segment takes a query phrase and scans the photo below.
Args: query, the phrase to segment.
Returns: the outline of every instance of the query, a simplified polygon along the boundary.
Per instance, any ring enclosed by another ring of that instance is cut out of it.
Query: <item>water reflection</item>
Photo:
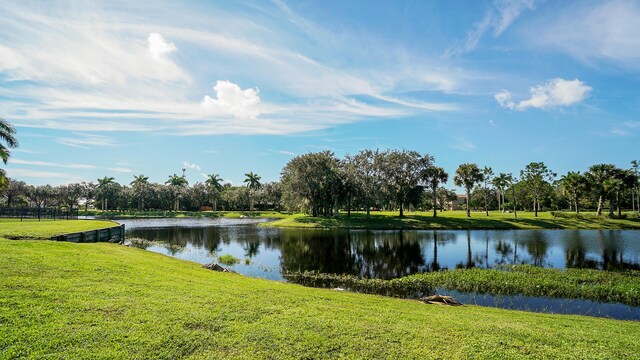
[[[252,276],[282,279],[282,273],[288,271],[315,271],[340,274],[347,274],[370,278],[390,279],[415,273],[453,268],[491,268],[498,264],[529,264],[538,266],[560,268],[587,268],[611,270],[640,269],[640,232],[632,230],[599,231],[577,230],[444,231],[440,230],[416,231],[388,231],[273,229],[240,224],[195,226],[179,226],[175,222],[161,227],[156,219],[148,229],[138,222],[127,231],[127,238],[139,238],[152,242],[148,249],[169,255],[202,263],[213,262],[218,255],[229,254],[249,261],[234,266],[234,270]]]

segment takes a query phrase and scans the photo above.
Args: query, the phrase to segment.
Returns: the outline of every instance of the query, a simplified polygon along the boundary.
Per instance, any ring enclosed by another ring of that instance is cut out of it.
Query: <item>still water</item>
[[[640,232],[632,230],[460,230],[388,231],[283,229],[258,227],[254,225],[266,219],[138,219],[121,221],[127,227],[126,238],[138,238],[154,242],[146,249],[183,259],[203,263],[217,262],[218,256],[230,254],[242,260],[240,264],[230,266],[235,271],[253,277],[282,280],[284,271],[317,271],[325,273],[347,274],[370,278],[389,279],[427,271],[469,267],[491,268],[498,264],[526,264],[555,268],[588,268],[612,270],[640,269]]]

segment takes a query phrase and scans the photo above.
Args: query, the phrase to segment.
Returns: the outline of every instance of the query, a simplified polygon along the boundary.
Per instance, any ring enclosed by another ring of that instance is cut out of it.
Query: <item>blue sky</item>
[[[184,167],[192,185],[212,172],[237,185],[250,170],[262,176],[263,181],[278,180],[281,168],[295,155],[330,149],[340,156],[367,148],[412,149],[435,156],[437,164],[452,174],[461,162],[475,162],[499,172],[518,172],[531,161],[543,161],[559,175],[605,161],[628,169],[630,161],[640,158],[640,3],[636,1],[544,1],[526,0],[476,1],[275,1],[128,2],[60,2],[2,1],[0,9],[0,116],[17,126],[20,148],[15,150],[6,169],[10,177],[34,184],[63,184],[112,176],[124,185],[141,173],[160,183]]]

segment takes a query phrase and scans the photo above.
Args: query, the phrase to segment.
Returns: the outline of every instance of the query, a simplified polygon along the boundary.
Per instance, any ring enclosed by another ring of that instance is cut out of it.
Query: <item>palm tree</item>
[[[602,213],[602,210],[604,198],[607,192],[604,187],[605,180],[612,178],[616,168],[613,164],[598,164],[590,167],[585,175],[588,181],[590,186],[594,191],[598,197],[598,201],[597,214],[599,217]]]
[[[579,198],[586,189],[587,187],[586,181],[584,177],[579,172],[575,172],[569,171],[567,174],[561,177],[560,182],[561,187],[571,195],[571,199],[575,208],[576,215],[579,213]]]
[[[186,178],[178,175],[174,173],[173,175],[169,176],[169,179],[164,184],[169,185],[173,197],[175,201],[174,204],[174,210],[179,210],[179,194],[180,190],[187,186],[188,186],[188,182]]]
[[[437,195],[438,185],[441,183],[445,183],[448,179],[448,175],[444,169],[440,167],[432,166],[423,171],[422,180],[427,183],[432,192],[433,198],[433,217],[437,217]]]
[[[640,211],[640,184],[638,181],[640,178],[640,170],[639,172],[640,165],[640,161],[636,160],[631,161],[632,169],[631,171],[633,172],[636,178],[636,182],[632,188],[632,207],[633,211]],[[635,200],[634,197],[634,192],[635,194]]]
[[[148,179],[150,178],[142,174],[139,175],[134,175],[134,180],[130,184],[133,188],[134,192],[135,192],[139,199],[138,205],[140,210],[145,210],[145,196],[148,185]]]
[[[504,209],[502,207],[504,203],[504,194],[505,190],[508,185],[507,177],[508,175],[504,173],[499,173],[499,175],[493,178],[492,184],[496,188],[498,192],[499,208],[500,211],[504,212]]]
[[[6,164],[10,156],[9,148],[15,148],[18,146],[18,142],[15,136],[16,131],[14,127],[2,118],[0,118],[0,159]],[[6,173],[4,169],[0,169],[0,191],[6,187],[8,183],[8,178],[6,177]],[[3,142],[7,144],[5,146]]]
[[[250,191],[249,195],[250,201],[250,211],[254,212],[253,211],[253,199],[252,192],[258,190],[261,186],[260,182],[258,181],[262,178],[256,174],[252,173],[254,172],[250,172],[246,174],[245,173],[246,178],[243,182],[247,184],[246,186]]]
[[[213,202],[212,200],[213,206],[213,211],[217,211],[217,205],[218,197],[221,192],[223,188],[222,183],[223,179],[217,174],[212,174],[208,176],[205,182],[209,188],[209,191],[212,196]]]
[[[482,182],[484,178],[483,174],[476,164],[472,163],[462,163],[458,168],[455,175],[454,180],[454,185],[464,187],[466,191],[466,207],[467,217],[470,217],[470,195],[472,190],[476,183]]]
[[[106,177],[105,175],[105,177],[101,179],[97,179],[98,183],[98,185],[97,189],[101,198],[102,198],[102,209],[103,211],[108,209],[108,198],[109,188],[115,183],[115,179],[112,177]]]
[[[482,182],[483,184],[482,189],[483,191],[484,205],[486,216],[489,216],[488,209],[489,192],[490,188],[489,188],[492,183],[493,175],[494,175],[493,171],[491,167],[487,167],[485,166],[482,171],[483,178]]]

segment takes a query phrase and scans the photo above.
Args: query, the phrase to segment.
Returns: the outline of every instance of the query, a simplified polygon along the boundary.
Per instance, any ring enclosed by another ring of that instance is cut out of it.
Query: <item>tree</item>
[[[211,198],[213,207],[213,211],[217,211],[217,203],[223,188],[222,181],[224,180],[217,174],[212,174],[207,176],[207,178],[205,182],[208,188],[209,193]]]
[[[20,201],[22,197],[27,195],[27,186],[25,182],[21,181],[14,180],[7,178],[6,181],[6,185],[4,190],[4,194],[3,194],[6,199],[6,206],[11,207],[16,201]]]
[[[83,182],[81,183],[83,190],[83,196],[85,200],[85,211],[87,211],[89,206],[93,201],[94,197],[95,199],[97,186],[95,183],[91,182]]]
[[[616,167],[611,164],[598,164],[590,167],[585,175],[590,187],[598,199],[597,214],[599,217],[602,213],[603,202],[607,192],[604,186],[604,184],[607,179],[611,179],[615,171]]]
[[[169,186],[174,206],[174,210],[177,211],[179,210],[180,206],[179,200],[181,191],[188,186],[188,182],[186,178],[178,175],[174,174],[169,176],[168,180],[164,183]]]
[[[355,188],[359,194],[365,209],[368,219],[370,216],[370,211],[376,197],[376,192],[380,192],[381,188],[381,153],[377,150],[372,150],[366,149],[361,151],[356,155],[352,157],[347,157],[347,162],[353,166]]]
[[[633,211],[640,211],[640,161],[636,160],[631,161],[632,167],[631,171],[633,172],[637,180],[632,189],[632,207]],[[635,203],[634,200],[634,193],[635,195]]]
[[[81,184],[77,183],[65,185],[58,187],[58,193],[60,200],[61,205],[67,206],[71,212],[73,211],[75,206],[78,205],[80,200],[83,196],[84,190]]]
[[[483,195],[484,205],[486,216],[489,216],[488,209],[488,205],[490,193],[490,184],[492,184],[493,175],[494,175],[493,171],[491,167],[487,167],[485,166],[482,171],[483,178],[482,182],[483,186],[482,185],[483,190],[482,195]]]
[[[101,179],[97,179],[98,183],[97,190],[98,196],[102,201],[102,210],[108,210],[108,203],[109,199],[113,194],[113,186],[115,183],[115,179],[112,177],[106,177]]]
[[[261,177],[256,174],[250,172],[245,174],[246,179],[242,182],[246,183],[246,187],[250,190],[249,191],[250,211],[253,212],[254,208],[254,196],[256,191],[260,189],[261,185],[260,181]]]
[[[138,199],[138,210],[145,210],[145,199],[148,191],[149,185],[148,181],[149,177],[142,174],[134,175],[134,180],[130,184],[132,187],[133,192]]]
[[[560,182],[560,187],[569,194],[572,202],[574,206],[576,214],[580,213],[579,212],[579,199],[582,194],[587,190],[587,184],[585,179],[580,172],[575,172],[569,171],[566,175],[562,176]]]
[[[454,180],[454,185],[464,187],[466,191],[466,209],[467,217],[470,217],[470,203],[471,191],[475,185],[475,184],[483,181],[484,177],[482,173],[476,164],[472,163],[462,163],[458,168],[455,175]]]
[[[453,201],[457,200],[457,195],[455,191],[453,190],[449,190],[443,187],[439,187],[437,191],[438,202],[440,206],[440,212],[442,212],[444,208],[445,204],[453,202]]]
[[[1,117],[0,119],[0,158],[6,165],[10,155],[9,148],[15,148],[18,146],[18,142],[15,136],[16,131],[14,127]],[[4,169],[0,169],[0,192],[6,189],[8,185],[8,180]]]
[[[545,189],[549,186],[549,182],[557,175],[550,170],[549,170],[543,162],[532,162],[526,166],[524,170],[521,170],[520,175],[522,183],[525,188],[532,198],[535,216],[536,218],[538,216],[538,212],[540,208],[540,201],[544,195]]]
[[[399,207],[399,216],[404,217],[404,204],[409,194],[418,186],[421,176],[426,169],[432,165],[433,161],[433,157],[429,155],[422,156],[418,152],[402,150],[388,150],[382,153],[381,169],[381,173],[386,185],[387,190]]]
[[[512,195],[513,209],[514,213],[514,217],[517,218],[517,194],[518,180],[510,173],[506,174],[504,174],[504,180],[507,187],[511,189]]]
[[[433,217],[437,217],[438,187],[440,183],[446,183],[448,179],[448,175],[443,168],[434,166],[430,166],[424,170],[422,175],[422,179],[428,186],[432,193]]]
[[[492,184],[496,189],[498,193],[499,211],[505,212],[502,206],[504,205],[504,192],[508,185],[507,178],[507,174],[503,173],[499,173],[499,175],[493,178]]]
[[[332,184],[337,181],[338,176],[339,161],[330,150],[321,152],[311,153],[298,156],[289,161],[282,170],[281,177],[282,200],[285,206],[291,210],[296,210],[310,212],[313,216],[326,215],[330,215],[334,197],[338,195],[331,192],[336,188]]]

